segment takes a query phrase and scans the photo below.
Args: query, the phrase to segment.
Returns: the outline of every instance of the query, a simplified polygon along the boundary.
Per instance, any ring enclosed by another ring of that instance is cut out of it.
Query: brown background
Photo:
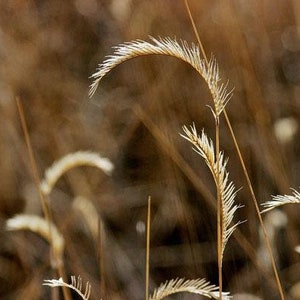
[[[95,205],[105,227],[105,241],[101,254],[104,258],[101,295],[102,299],[142,299],[144,294],[144,277],[145,235],[137,231],[137,224],[145,223],[147,196],[152,195],[151,259],[150,263],[151,291],[165,280],[178,277],[193,278],[204,277],[217,285],[216,242],[216,214],[207,203],[207,192],[215,196],[215,189],[209,172],[203,161],[179,135],[182,126],[195,122],[199,131],[204,127],[209,136],[214,137],[214,121],[208,106],[212,100],[203,81],[190,67],[175,59],[155,56],[139,58],[126,63],[113,70],[103,81],[94,97],[88,98],[89,77],[106,55],[112,53],[112,46],[136,39],[148,39],[148,35],[183,39],[190,43],[196,41],[183,1],[166,0],[140,1],[128,0],[20,1],[0,1],[0,213],[1,227],[0,260],[0,299],[51,299],[51,289],[42,285],[42,280],[55,277],[49,265],[49,247],[41,238],[29,232],[5,232],[5,221],[17,213],[42,214],[33,178],[15,99],[21,100],[37,165],[41,175],[53,161],[70,152],[81,150],[91,150],[111,159],[115,166],[112,176],[108,177],[95,168],[83,167],[70,171],[58,182],[50,197],[54,221],[66,239],[65,263],[68,275],[79,275],[92,284],[92,299],[100,299],[99,263],[97,259],[99,246],[89,230],[85,219],[72,208],[73,198],[80,195],[89,199]],[[208,56],[213,53],[219,64],[222,78],[235,88],[234,96],[226,108],[240,144],[259,203],[267,201],[272,194],[290,193],[289,187],[299,188],[299,131],[288,143],[281,143],[274,134],[274,125],[278,119],[292,117],[299,124],[300,68],[300,9],[298,1],[236,1],[191,1],[190,5],[199,33]],[[224,258],[224,289],[233,293],[248,292],[264,299],[278,299],[272,273],[265,277],[260,267],[254,266],[248,254],[233,237],[228,243]],[[237,197],[237,202],[245,206],[238,211],[236,220],[248,220],[239,228],[264,266],[265,258],[259,251],[261,245],[258,222],[245,180],[225,122],[221,118],[221,147],[230,158],[228,168],[232,179],[237,187],[243,187]],[[284,289],[288,298],[292,292],[292,287],[300,280],[299,257],[293,249],[299,242],[299,207],[293,205],[282,209],[288,220],[287,225],[276,232],[274,245]],[[199,180],[206,185],[205,192],[198,187]]]

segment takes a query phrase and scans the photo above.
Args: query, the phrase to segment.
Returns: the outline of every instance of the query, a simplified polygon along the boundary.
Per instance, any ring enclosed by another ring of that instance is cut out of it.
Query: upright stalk
[[[262,217],[259,209],[258,202],[256,198],[250,178],[247,170],[245,165],[243,157],[241,153],[240,148],[236,139],[232,126],[225,109],[224,110],[224,115],[231,135],[238,155],[249,189],[255,208],[262,230],[264,238],[270,257],[273,270],[281,300],[285,300],[284,295],[281,283],[276,264],[272,249]]]
[[[53,251],[54,247],[53,246],[52,236],[51,219],[51,214],[49,206],[44,194],[42,192],[40,186],[40,182],[41,182],[34,155],[29,135],[27,125],[25,118],[22,104],[20,99],[17,96],[16,100],[17,106],[22,128],[24,134],[26,146],[28,151],[29,159],[34,180],[38,191],[44,217],[49,227],[50,247],[56,263],[55,267],[59,277],[60,277],[66,280],[66,277],[62,257],[57,257],[56,251]],[[71,294],[68,288],[63,287],[63,295],[65,300],[71,300]]]
[[[222,300],[222,285],[223,287],[222,280],[222,255],[223,227],[222,216],[223,210],[223,206],[219,187],[218,185],[220,173],[219,153],[220,151],[220,139],[219,116],[216,115],[215,118],[216,136],[215,145],[215,149],[217,172],[217,179],[216,177],[217,185],[216,183],[217,191],[217,245],[218,267],[219,289],[219,299]]]
[[[39,198],[41,203],[43,213],[47,223],[48,223],[49,229],[49,236],[52,237],[51,230],[51,221],[50,210],[47,202],[40,188],[40,182],[41,182],[38,170],[36,164],[28,131],[27,124],[25,118],[22,104],[20,99],[17,96],[16,101],[21,124],[24,135],[26,146],[28,153],[30,165],[32,172],[32,176],[33,176],[36,187],[39,194]],[[51,240],[50,247],[52,247],[52,242]]]
[[[99,217],[98,219],[98,230],[97,241],[98,255],[100,275],[100,294],[102,299],[108,298],[107,297],[106,291],[105,272],[105,266],[104,262],[105,258],[104,259],[105,252],[104,247],[105,239],[104,230],[103,226],[102,221]]]
[[[148,199],[147,212],[147,219],[146,238],[146,264],[145,285],[145,300],[148,300],[149,298],[149,275],[150,257],[150,229],[151,211],[151,198],[149,195]]]
[[[257,200],[254,191],[249,175],[247,170],[237,141],[232,127],[226,111],[225,106],[223,111],[226,121],[228,127],[236,149],[247,183],[251,196],[262,230],[270,258],[278,290],[281,300],[285,300],[284,295],[278,272],[270,242],[264,224],[263,220],[261,216]],[[190,21],[192,25],[194,33],[198,42],[200,49],[207,65],[208,65],[208,60],[203,46],[197,29],[192,15],[189,7],[188,0],[184,0],[185,5],[189,16]],[[217,138],[216,140],[216,149],[217,147]],[[219,275],[219,281],[220,279],[220,273]],[[220,292],[222,287],[220,286]],[[218,207],[219,210],[219,204]],[[219,265],[219,260],[218,263]]]

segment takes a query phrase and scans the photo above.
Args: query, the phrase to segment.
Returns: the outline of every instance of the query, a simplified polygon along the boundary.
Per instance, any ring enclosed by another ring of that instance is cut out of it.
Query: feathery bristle
[[[150,37],[152,43],[140,40],[133,41],[116,46],[113,55],[107,56],[103,63],[99,65],[96,72],[91,76],[94,80],[90,87],[89,96],[93,96],[102,78],[114,68],[127,60],[141,56],[156,54],[161,55],[173,56],[191,65],[204,79],[208,86],[212,96],[214,104],[214,108],[213,112],[215,117],[219,116],[232,96],[232,91],[227,91],[228,81],[226,84],[222,83],[219,74],[219,68],[215,58],[213,56],[207,64],[205,60],[201,58],[199,47],[193,43],[190,47],[186,41],[179,42],[170,38],[163,38],[157,39]]]
[[[189,293],[198,294],[206,297],[215,299],[219,299],[219,288],[216,286],[211,284],[204,279],[186,280],[177,278],[166,282],[156,289],[153,294],[150,298],[150,300],[160,300],[170,295],[177,293],[187,292]],[[232,299],[228,292],[223,292],[222,295],[223,299],[226,300]]]
[[[219,153],[219,166],[217,166],[217,161],[215,156],[215,152],[212,140],[207,137],[207,136],[202,129],[201,135],[198,134],[194,124],[189,128],[184,125],[183,130],[185,134],[181,134],[181,136],[193,144],[193,149],[199,154],[203,157],[211,172],[215,181],[216,186],[219,190],[222,203],[222,222],[223,226],[222,239],[222,257],[224,252],[226,245],[230,237],[234,230],[240,223],[240,222],[230,226],[233,220],[234,215],[239,206],[234,204],[235,197],[237,192],[233,183],[234,182],[229,181],[229,173],[226,171],[227,159],[225,159],[222,152]]]
[[[11,218],[6,221],[6,226],[7,230],[13,230],[11,231],[20,230],[28,230],[35,233],[39,235],[51,244],[53,248],[53,250],[56,254],[56,258],[62,259],[64,248],[65,242],[64,244],[64,239],[58,230],[56,226],[52,223],[48,224],[48,222],[43,218],[36,215],[20,214]],[[51,233],[50,231],[51,228]]]
[[[40,186],[42,191],[44,195],[48,195],[51,191],[57,181],[64,173],[73,168],[81,166],[93,166],[98,168],[102,170],[105,174],[110,175],[114,167],[110,160],[106,158],[101,157],[98,153],[95,153],[87,151],[79,151],[77,152],[71,153],[64,156],[59,160],[53,163],[51,167],[46,170],[44,178]]]
[[[292,195],[280,195],[272,196],[272,200],[266,202],[261,204],[265,209],[260,212],[263,213],[264,213],[269,211],[277,207],[287,204],[291,204],[300,203],[300,193],[294,189],[292,188],[290,189],[293,191]]]
[[[46,285],[52,287],[66,287],[72,289],[77,292],[78,295],[84,300],[88,300],[90,296],[91,292],[91,286],[89,282],[86,283],[84,294],[82,291],[82,280],[80,276],[78,276],[77,280],[75,276],[71,276],[71,284],[65,283],[60,277],[58,280],[54,279],[50,280],[44,280],[43,286],[44,285]]]

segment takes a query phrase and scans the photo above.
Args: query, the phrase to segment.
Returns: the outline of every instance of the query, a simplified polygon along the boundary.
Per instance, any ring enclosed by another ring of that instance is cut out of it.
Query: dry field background
[[[166,0],[140,1],[121,0],[31,1],[0,1],[0,179],[0,208],[1,232],[0,255],[0,299],[51,299],[53,290],[42,285],[43,280],[56,277],[50,267],[48,243],[31,232],[6,232],[4,221],[18,213],[42,214],[16,104],[17,96],[22,103],[36,162],[41,176],[53,162],[67,153],[82,150],[92,150],[110,159],[116,165],[111,178],[94,168],[82,167],[69,171],[57,184],[50,197],[53,220],[66,239],[65,262],[67,275],[79,275],[92,285],[92,299],[140,299],[144,297],[145,224],[148,194],[152,197],[150,280],[151,290],[165,280],[178,277],[193,278],[204,277],[217,285],[216,214],[209,203],[215,194],[213,182],[205,163],[191,149],[190,145],[179,136],[182,126],[194,122],[199,130],[204,127],[211,137],[214,133],[214,121],[207,105],[211,100],[206,85],[192,68],[175,59],[156,56],[139,58],[119,66],[105,78],[93,99],[88,98],[89,77],[106,55],[113,53],[111,47],[126,41],[167,36],[192,42],[196,41],[183,1]],[[206,52],[216,57],[224,79],[229,79],[230,85],[235,88],[233,97],[227,108],[259,202],[270,200],[270,195],[290,193],[289,187],[299,187],[300,48],[300,6],[298,1],[241,1],[190,1],[190,6]],[[238,242],[234,236],[229,242],[224,257],[224,289],[233,293],[248,293],[266,299],[278,299],[272,272],[268,276],[261,270],[269,268],[253,204],[226,124],[221,118],[221,147],[230,158],[228,166],[232,179],[237,187],[243,187],[237,197],[237,202],[243,205],[235,219],[248,220],[238,228],[245,239]],[[290,205],[282,208],[279,213],[264,216],[268,226],[275,230],[273,245],[287,299],[300,299],[300,292],[296,285],[300,280],[299,256],[293,248],[300,243],[299,207]],[[76,196],[82,196],[94,205],[102,221],[105,238],[101,248],[87,221],[97,225],[95,218],[86,219],[74,206]],[[259,267],[252,262],[251,253],[257,255]]]

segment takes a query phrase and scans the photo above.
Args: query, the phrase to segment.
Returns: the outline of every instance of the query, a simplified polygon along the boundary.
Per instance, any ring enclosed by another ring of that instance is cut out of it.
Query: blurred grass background
[[[144,294],[145,221],[147,197],[152,196],[151,255],[150,263],[151,290],[165,280],[178,277],[193,278],[204,277],[217,285],[216,238],[216,215],[211,205],[215,191],[210,173],[201,159],[179,135],[182,126],[194,122],[200,131],[204,126],[209,136],[214,137],[214,121],[207,105],[211,104],[208,90],[201,78],[190,67],[175,59],[156,56],[143,57],[126,63],[111,72],[103,81],[93,99],[88,99],[89,77],[106,55],[112,53],[112,46],[136,39],[148,39],[148,35],[183,39],[190,43],[196,41],[183,1],[163,0],[143,1],[124,0],[24,1],[0,1],[0,156],[0,214],[1,222],[0,265],[0,299],[51,299],[51,289],[41,285],[43,280],[55,277],[49,265],[48,244],[33,234],[28,232],[6,233],[4,226],[6,220],[18,213],[42,213],[29,162],[15,99],[19,97],[22,103],[37,164],[41,175],[53,161],[70,152],[81,150],[92,150],[110,158],[116,167],[111,178],[92,168],[81,168],[70,171],[58,183],[51,195],[51,207],[54,220],[66,239],[65,263],[68,275],[79,275],[92,284],[92,299],[142,299]],[[289,187],[298,188],[299,183],[300,43],[300,6],[298,1],[245,1],[239,0],[225,1],[189,0],[190,7],[208,56],[213,53],[219,64],[223,78],[234,88],[234,96],[227,108],[258,198],[261,203],[270,199],[270,194],[289,193]],[[225,252],[224,271],[225,290],[235,293],[246,292],[267,299],[278,299],[271,271],[269,276],[264,275],[261,268],[269,266],[260,239],[257,219],[237,156],[226,125],[222,118],[221,147],[230,158],[228,166],[232,179],[237,187],[243,187],[236,200],[243,205],[235,219],[248,221],[239,227],[260,262],[261,266],[254,265],[244,247],[245,243],[232,237]],[[299,256],[293,250],[299,243],[299,207],[289,206],[282,209],[288,224],[277,226],[274,244],[282,281],[288,299],[300,299],[299,289],[296,284],[300,281]],[[88,229],[86,220],[72,207],[75,196],[83,196],[94,204],[103,223],[105,238],[101,253],[105,265],[100,273],[98,257],[99,246]]]

